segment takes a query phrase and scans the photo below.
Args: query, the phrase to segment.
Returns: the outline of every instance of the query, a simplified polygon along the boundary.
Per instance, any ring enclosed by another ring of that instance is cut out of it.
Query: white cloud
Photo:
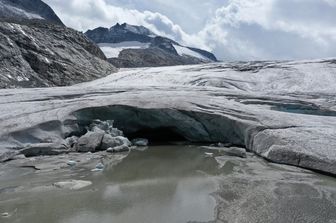
[[[211,0],[199,2],[198,0],[175,0],[169,1],[170,5],[166,1],[160,0],[147,1],[143,0],[46,0],[55,10],[67,26],[83,31],[101,26],[109,27],[118,22],[126,22],[132,24],[145,26],[157,33],[172,38],[181,43],[206,49],[212,49],[219,58],[232,60],[253,59],[293,59],[327,57],[336,56],[336,27],[334,23],[336,19],[336,0]]]
[[[53,8],[67,26],[83,31],[96,28],[100,26],[106,27],[110,27],[118,22],[124,22],[135,25],[142,25],[150,29],[157,34],[169,37],[181,42],[182,43],[186,43],[192,46],[197,46],[208,49],[207,45],[197,36],[188,34],[178,25],[171,21],[168,17],[157,12],[145,11],[140,11],[133,9],[127,9],[109,4],[104,0],[46,0]]]
[[[215,48],[217,53],[223,58],[232,59],[292,59],[310,57],[323,57],[336,56],[336,28],[333,24],[336,18],[336,8],[333,6],[334,0],[314,1],[316,0],[230,0],[228,4],[218,9],[214,16],[200,33],[202,37],[207,43]]]

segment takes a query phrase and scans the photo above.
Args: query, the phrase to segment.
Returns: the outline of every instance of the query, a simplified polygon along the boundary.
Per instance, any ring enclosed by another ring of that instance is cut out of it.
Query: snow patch
[[[180,56],[189,56],[197,58],[203,60],[209,61],[210,60],[199,53],[192,50],[186,47],[177,45],[173,45],[175,49]]]
[[[45,58],[46,63],[50,64],[51,63],[49,59],[45,57],[44,60]]]
[[[17,30],[23,34],[25,36],[29,38],[29,37],[22,28],[21,25],[17,24],[13,24],[13,25],[15,28]]]
[[[39,46],[36,42],[36,39],[32,36],[28,35],[23,29],[21,25],[17,24],[13,24],[15,30],[21,32],[21,33],[32,41],[32,44],[34,44],[36,48],[39,48]]]
[[[114,43],[99,43],[98,45],[103,52],[107,58],[114,58],[118,57],[121,51],[125,49],[145,49],[149,47],[150,45],[150,43],[144,43],[136,41],[124,41],[126,42]]]
[[[17,76],[17,81],[21,82],[24,81],[30,81],[28,80],[30,79],[25,76]]]
[[[15,47],[14,46],[10,38],[6,36],[6,38],[8,42],[11,47]]]

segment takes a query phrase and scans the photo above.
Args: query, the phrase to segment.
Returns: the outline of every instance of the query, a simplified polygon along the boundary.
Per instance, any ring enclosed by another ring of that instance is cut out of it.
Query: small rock
[[[69,137],[65,139],[65,142],[68,147],[72,149],[73,148],[75,148],[75,146],[77,143],[79,138],[75,136],[71,136],[73,137]]]
[[[103,163],[99,163],[96,165],[96,169],[103,170],[104,168],[104,164]]]
[[[142,138],[136,138],[138,139],[133,139],[132,142],[133,145],[138,146],[148,146],[149,142],[148,139]]]
[[[11,217],[17,213],[17,207],[14,211],[10,212],[5,212],[1,213],[1,217],[4,218],[10,218]]]
[[[81,189],[88,186],[92,185],[92,183],[91,181],[77,180],[71,180],[67,181],[59,182],[53,184],[53,186],[64,189],[77,190]]]
[[[11,215],[7,212],[5,212],[0,215],[5,218],[11,217],[9,216]]]
[[[101,169],[94,168],[96,169],[92,169],[91,172],[99,172],[103,170]]]
[[[126,152],[127,152],[131,149],[129,147],[125,145],[120,145],[122,146],[118,146],[113,148],[108,148],[106,151],[110,153]]]
[[[205,155],[209,157],[212,157],[213,155],[213,153],[211,153],[205,152]]]
[[[232,147],[228,148],[221,148],[220,152],[221,151],[222,151],[226,154],[230,156],[236,156],[242,158],[247,158],[247,154],[245,149],[243,148],[235,147]]]
[[[76,161],[70,160],[67,162],[68,167],[69,166],[74,166],[78,163]]]

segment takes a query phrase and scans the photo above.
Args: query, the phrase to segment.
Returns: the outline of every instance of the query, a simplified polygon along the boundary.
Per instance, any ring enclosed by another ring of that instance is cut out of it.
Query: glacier
[[[114,120],[115,126],[126,134],[140,133],[144,130],[161,131],[163,135],[168,130],[191,142],[213,143],[218,142],[229,143],[242,147],[272,162],[297,166],[330,174],[336,174],[336,59],[323,59],[319,60],[293,61],[269,61],[217,63],[197,65],[151,68],[123,69],[119,72],[97,80],[68,87],[38,88],[30,89],[0,89],[0,160],[4,161],[21,151],[25,146],[40,143],[63,143],[65,138],[79,132],[81,128],[96,119],[105,120]]]

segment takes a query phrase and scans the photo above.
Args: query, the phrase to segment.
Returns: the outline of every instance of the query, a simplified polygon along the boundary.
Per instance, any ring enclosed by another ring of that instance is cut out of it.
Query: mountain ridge
[[[208,51],[192,47],[184,46],[177,42],[169,38],[158,35],[153,32],[149,29],[143,26],[137,26],[124,23],[122,24],[118,23],[110,28],[101,27],[85,32],[85,35],[101,47],[106,56],[112,64],[122,67],[133,67],[137,64],[135,67],[151,66],[160,66],[181,65],[205,63],[218,61],[215,55]],[[118,62],[123,61],[121,64]]]

